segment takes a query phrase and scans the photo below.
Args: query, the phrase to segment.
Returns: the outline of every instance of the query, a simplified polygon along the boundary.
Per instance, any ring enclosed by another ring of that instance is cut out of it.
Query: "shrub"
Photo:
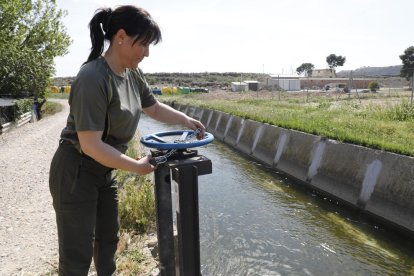
[[[368,89],[369,87],[370,91],[375,92],[378,90],[379,90],[380,86],[379,88],[379,83],[376,81],[372,81],[368,84]]]
[[[413,106],[407,102],[409,101],[403,101],[402,103],[391,107],[385,112],[385,116],[390,120],[399,121],[413,121],[414,119],[414,106]]]
[[[61,111],[62,111],[63,108],[61,104],[53,102],[49,102],[48,100],[42,107],[42,111],[41,109],[42,115],[43,116],[47,116],[55,114]]]
[[[19,119],[19,117],[23,114],[27,112],[30,112],[32,109],[33,104],[33,100],[31,99],[18,99],[20,100],[16,100],[15,105],[16,103],[16,108],[17,118],[15,119]]]
[[[121,229],[141,233],[148,232],[155,224],[155,200],[152,183],[147,176],[140,176],[136,174],[118,169],[117,174],[117,181],[120,185],[119,192],[119,214]],[[138,143],[139,138],[135,137],[129,144],[128,150],[126,153],[129,157],[135,158],[141,154],[143,150]]]
[[[152,183],[148,180],[142,177],[137,176],[135,177],[130,177],[123,185],[119,192],[119,213],[121,228],[124,229],[141,233],[147,232],[154,225],[155,219],[155,202]]]

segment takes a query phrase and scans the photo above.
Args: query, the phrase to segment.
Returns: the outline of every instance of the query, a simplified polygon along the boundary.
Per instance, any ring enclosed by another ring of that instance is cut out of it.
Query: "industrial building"
[[[248,91],[248,84],[244,82],[232,82],[231,84],[231,88],[233,92],[243,92]]]
[[[332,87],[338,87],[343,84],[349,89],[367,89],[370,82],[375,79],[369,78],[351,78],[353,79],[345,78],[317,78],[311,77],[309,78],[300,78],[301,89],[323,89],[328,86]]]
[[[334,69],[315,69],[310,72],[309,77],[313,77],[318,78],[318,77],[325,78],[334,78],[336,77],[336,73]]]
[[[248,87],[248,90],[251,91],[258,91],[259,89],[259,83],[260,82],[251,80],[247,80],[243,82],[247,83]]]
[[[258,91],[259,89],[259,83],[258,81],[250,80],[246,80],[242,82],[233,82],[231,83],[231,87],[233,92],[248,91]]]
[[[270,78],[267,78],[266,83],[267,81],[266,86],[273,90],[277,90],[279,89],[287,91],[299,91],[300,89],[300,80],[299,76],[295,75],[270,75]]]

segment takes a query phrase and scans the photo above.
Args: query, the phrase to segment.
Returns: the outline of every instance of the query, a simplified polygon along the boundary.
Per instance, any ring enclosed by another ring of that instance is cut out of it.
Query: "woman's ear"
[[[127,37],[127,35],[124,29],[119,29],[115,35],[114,37],[115,43],[120,45],[124,43]]]

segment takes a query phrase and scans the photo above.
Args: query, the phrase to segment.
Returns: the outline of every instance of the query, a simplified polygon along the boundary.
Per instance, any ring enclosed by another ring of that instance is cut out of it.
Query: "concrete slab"
[[[370,197],[366,202],[365,209],[367,212],[372,213],[407,229],[414,233],[414,158],[387,152],[381,152],[376,161],[381,163],[381,169],[375,186]]]
[[[236,145],[238,137],[239,137],[239,133],[241,129],[244,122],[244,119],[240,117],[236,116],[232,116],[231,122],[229,124],[226,135],[224,137],[223,141],[228,144],[234,147]]]
[[[223,112],[218,111],[214,110],[211,115],[210,118],[207,123],[206,128],[207,130],[215,135],[215,131],[218,123]]]
[[[260,135],[260,132],[259,132],[262,128],[263,124],[255,121],[249,120],[245,120],[239,134],[236,144],[236,148],[249,155],[252,153],[254,143]]]
[[[194,112],[196,108],[192,106],[188,106],[187,111],[186,109],[186,113],[189,117],[193,117],[194,116]]]
[[[182,105],[181,104],[173,103],[175,104],[171,105],[173,108],[179,111],[181,111]]]
[[[202,115],[204,111],[204,109],[197,107],[195,107],[194,110],[193,114],[191,116],[196,119],[199,120],[200,120]]]
[[[263,124],[263,129],[257,143],[254,147],[252,151],[252,156],[267,165],[272,166],[275,158],[277,148],[277,144],[280,135],[283,129],[272,125],[267,124]]]
[[[302,181],[306,181],[308,169],[312,160],[312,154],[321,137],[293,130],[289,130],[282,133],[279,137],[277,153],[275,157],[275,162],[273,167],[292,176],[293,177]]]
[[[219,139],[219,140],[223,141],[225,136],[226,136],[228,129],[232,119],[232,117],[231,115],[226,113],[222,113],[219,121],[215,130],[215,135],[214,133],[215,138]]]
[[[204,111],[202,112],[200,120],[202,124],[203,124],[206,128],[211,117],[211,115],[213,111],[209,109],[204,109]]]
[[[368,164],[377,159],[376,155],[371,152],[365,151],[363,147],[342,143],[332,140],[322,141],[326,145],[324,150],[322,159],[314,175],[308,176],[308,180],[311,184],[313,186],[337,197],[355,206],[358,201]]]
[[[184,108],[183,107],[181,111],[186,114],[187,114],[189,109],[189,105],[185,105]]]

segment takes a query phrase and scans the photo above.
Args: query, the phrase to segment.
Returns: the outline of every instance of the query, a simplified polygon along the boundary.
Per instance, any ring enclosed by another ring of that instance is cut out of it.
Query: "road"
[[[58,145],[60,133],[65,124],[69,108],[66,100],[56,100],[64,105],[63,111],[34,123],[29,123],[22,126],[0,136],[0,185],[1,189],[0,196],[0,275],[41,275],[56,269],[58,257],[57,232],[55,222],[55,215],[48,186],[49,166],[54,153]]]

